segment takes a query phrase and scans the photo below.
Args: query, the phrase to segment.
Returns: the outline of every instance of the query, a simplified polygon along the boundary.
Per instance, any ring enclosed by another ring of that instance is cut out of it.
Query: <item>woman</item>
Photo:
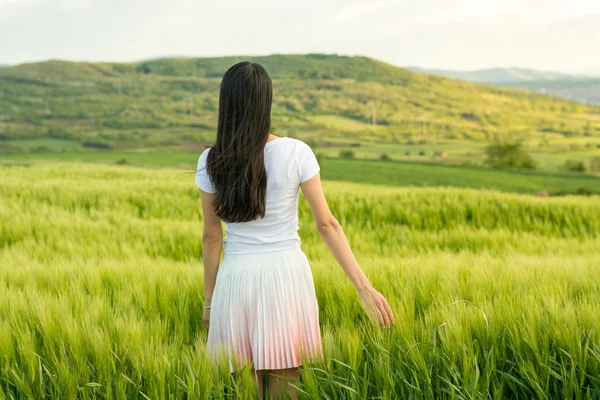
[[[267,390],[272,396],[284,391],[294,399],[297,395],[288,383],[289,379],[299,379],[298,367],[305,361],[320,359],[323,355],[319,323],[318,307],[312,274],[306,257],[300,246],[297,209],[299,188],[303,192],[308,202],[319,233],[357,290],[361,301],[370,316],[386,328],[394,323],[394,316],[386,300],[370,283],[356,261],[341,226],[330,212],[321,186],[318,162],[310,147],[300,140],[271,135],[272,82],[264,68],[253,62],[241,62],[234,65],[224,74],[220,89],[217,135],[215,144],[200,155],[195,181],[200,191],[204,220],[202,242],[204,269],[204,325],[208,329],[207,352],[215,356],[224,354],[228,357],[231,372],[250,364],[259,395],[263,396],[262,369],[268,372]],[[221,221],[225,221],[227,236],[223,239]],[[219,266],[223,242],[225,255]]]

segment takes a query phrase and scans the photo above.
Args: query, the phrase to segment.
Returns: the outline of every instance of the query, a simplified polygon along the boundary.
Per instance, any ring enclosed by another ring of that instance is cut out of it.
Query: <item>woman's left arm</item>
[[[202,206],[204,223],[204,228],[202,236],[202,256],[204,267],[204,295],[207,307],[210,304],[216,281],[217,272],[219,267],[222,244],[223,244],[223,233],[220,219],[216,214],[213,204],[216,194],[205,192],[199,189]],[[207,321],[204,322],[207,326]]]

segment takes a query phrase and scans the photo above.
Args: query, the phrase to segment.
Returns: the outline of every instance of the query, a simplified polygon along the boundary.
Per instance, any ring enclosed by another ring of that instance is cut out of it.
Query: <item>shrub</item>
[[[410,156],[411,153],[408,151],[406,151],[405,154],[406,156]]]
[[[151,69],[149,65],[147,63],[143,63],[136,68],[136,72],[140,72],[146,74],[151,73]]]
[[[581,188],[573,189],[561,189],[550,193],[551,196],[561,196],[576,195],[585,196],[600,195],[600,191],[585,187],[579,187]]]
[[[339,157],[349,159],[356,157],[354,151],[350,150],[341,150],[339,153]]]
[[[361,144],[359,143],[352,143],[351,142],[350,147],[360,147]]]
[[[382,153],[380,156],[380,160],[387,161],[389,161],[391,159],[389,155],[386,153]]]
[[[566,160],[563,168],[568,171],[579,172],[585,172],[586,169],[584,164],[583,161],[578,160],[574,160],[568,159],[570,160]]]
[[[45,146],[41,145],[40,146],[32,147],[30,150],[30,152],[50,152],[51,150],[51,149]]]
[[[484,163],[494,168],[513,168],[536,169],[536,164],[529,154],[523,150],[521,141],[516,141],[512,142],[497,142],[489,144],[486,149],[487,158]]]
[[[126,160],[128,159],[123,158],[121,159],[117,159],[115,163],[118,165],[125,165],[130,163]]]
[[[425,151],[419,151],[418,155],[420,156],[424,156],[426,154]]]
[[[81,144],[85,147],[99,149],[107,149],[112,148],[110,144],[106,142],[96,141],[85,141]]]

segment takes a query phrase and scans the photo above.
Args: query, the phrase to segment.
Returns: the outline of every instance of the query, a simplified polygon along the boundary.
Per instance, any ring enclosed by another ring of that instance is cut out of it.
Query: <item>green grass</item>
[[[429,139],[416,139],[406,143],[390,143],[358,141],[351,137],[332,140],[331,146],[327,146],[327,140],[311,141],[314,151],[329,157],[337,157],[343,148],[339,144],[357,145],[351,148],[359,159],[379,159],[384,152],[393,160],[403,161],[434,162],[445,164],[468,164],[480,167],[485,159],[485,143],[464,140],[456,141]],[[139,149],[126,151],[105,150],[99,151],[95,154],[89,154],[95,149],[82,147],[82,143],[74,140],[47,139],[28,139],[4,141],[4,146],[10,148],[11,152],[0,152],[0,160],[20,159],[37,160],[112,160],[114,155],[121,154],[125,158],[129,158],[134,162],[152,163],[151,157],[137,154],[149,152],[153,157],[158,154],[159,161],[154,164],[163,165],[176,165],[186,162],[187,153],[194,149],[191,145],[185,150],[174,148]],[[569,140],[554,136],[547,144],[540,146],[542,139],[533,137],[526,144],[525,149],[537,163],[540,171],[549,172],[561,172],[566,160],[581,160],[589,169],[590,161],[600,153],[600,138],[575,138]],[[434,157],[433,153],[447,151],[447,158]],[[203,142],[210,146],[207,133]],[[201,146],[198,142],[195,146],[196,151],[200,151]],[[426,153],[421,157],[420,152]]]
[[[197,163],[200,152],[195,153],[189,152],[174,152],[165,150],[163,151],[137,151],[133,152],[129,151],[82,151],[54,153],[49,152],[41,153],[19,153],[5,154],[0,156],[0,164],[5,163],[53,163],[63,161],[95,163],[113,163],[125,159],[129,163],[141,166],[154,166],[158,167],[180,165],[192,168]]]
[[[582,188],[600,192],[600,178],[578,173],[552,173],[517,171],[506,171],[456,165],[448,165],[427,163],[431,158],[414,156],[410,161],[383,161],[364,159],[347,160],[338,158],[321,158],[321,173],[325,180],[376,184],[381,185],[398,186],[435,187],[441,186],[483,189],[493,189],[506,192],[525,193],[533,193],[544,190],[551,192],[562,190],[571,191]],[[27,153],[5,154],[0,159],[0,165],[23,164],[43,164],[63,161],[113,164],[123,160],[128,164],[140,166],[162,167],[175,166],[186,169],[195,169],[199,153],[183,152],[154,151],[146,152],[91,151],[87,152]],[[362,148],[353,148],[355,152]],[[320,147],[316,152],[321,153]]]
[[[344,131],[351,132],[369,131],[371,130],[376,131],[376,130],[384,128],[383,126],[355,120],[349,118],[345,118],[334,115],[318,115],[320,116],[315,116],[309,119],[312,121],[327,128],[333,128]]]
[[[304,367],[302,373],[300,398],[528,399],[533,398],[593,398],[600,389],[600,336],[598,271],[600,267],[600,210],[597,199],[570,197],[548,199],[483,190],[427,188],[398,188],[326,181],[323,185],[332,211],[342,224],[360,264],[373,283],[388,299],[397,319],[393,329],[382,331],[369,322],[351,285],[316,232],[306,200],[299,202],[300,235],[315,278],[326,361]],[[192,173],[174,169],[152,169],[94,164],[55,163],[0,167],[0,248],[0,396],[4,398],[193,398],[206,399],[231,398],[237,383],[229,378],[225,368],[214,368],[205,355],[206,332],[201,325],[202,278],[201,209]]]
[[[485,150],[487,143],[463,140],[455,141],[428,139],[411,140],[412,143],[360,143],[360,146],[352,148],[357,158],[370,159],[379,159],[380,155],[386,153],[391,159],[400,161],[437,162],[448,164],[461,164],[468,163],[481,166],[484,162],[486,157]],[[547,144],[540,146],[541,138],[533,137],[525,142],[524,149],[534,160],[538,165],[537,170],[547,172],[561,172],[566,160],[570,159],[583,161],[588,168],[592,158],[600,156],[600,138],[578,138],[574,139],[554,138],[550,139]],[[333,146],[328,147],[324,142],[322,146],[314,147],[316,152],[332,157],[337,157],[342,148]],[[447,158],[434,157],[434,152],[447,152]],[[422,151],[425,155],[419,155]]]
[[[45,138],[40,138],[38,139],[33,139],[11,140],[5,141],[5,145],[31,151],[31,150],[56,151],[68,151],[79,150],[81,147],[81,143],[75,140],[69,140]]]
[[[600,178],[574,173],[544,173],[521,171],[507,171],[451,165],[441,165],[413,162],[403,162],[395,161],[391,162],[360,160],[347,160],[335,158],[327,158],[322,161],[323,175],[326,179],[368,183],[395,186],[415,186],[419,187],[434,186],[446,186],[481,189],[493,189],[507,192],[526,193],[533,193],[543,190],[554,191],[562,189],[569,190],[580,188],[588,188],[596,191],[600,190]]]

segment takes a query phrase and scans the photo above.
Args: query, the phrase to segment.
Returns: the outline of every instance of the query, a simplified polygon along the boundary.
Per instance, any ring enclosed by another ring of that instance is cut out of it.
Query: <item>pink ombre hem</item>
[[[291,248],[262,253],[240,254],[226,254],[218,270],[215,289],[212,297],[210,323],[207,344],[207,352],[217,359],[221,350],[228,360],[231,373],[248,365],[257,370],[294,368],[311,361],[322,360],[323,354],[319,322],[319,313],[312,273],[307,259],[302,249],[298,246]]]

